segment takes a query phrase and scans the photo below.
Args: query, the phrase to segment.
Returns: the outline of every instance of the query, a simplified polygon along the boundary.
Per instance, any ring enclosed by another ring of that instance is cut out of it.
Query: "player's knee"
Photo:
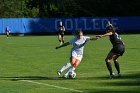
[[[74,66],[74,62],[71,62],[71,65]]]
[[[75,64],[71,64],[72,66],[76,68],[78,66]]]
[[[72,66],[76,68],[78,66],[75,64]]]
[[[117,57],[116,59],[114,56],[113,61],[117,61]]]
[[[71,62],[71,65],[76,68],[78,67],[76,66],[80,65],[76,62]]]
[[[79,64],[76,63],[72,66],[76,68],[77,68]]]
[[[111,61],[107,58],[106,57],[105,62],[109,62]]]
[[[114,62],[117,62],[117,59],[113,59]]]

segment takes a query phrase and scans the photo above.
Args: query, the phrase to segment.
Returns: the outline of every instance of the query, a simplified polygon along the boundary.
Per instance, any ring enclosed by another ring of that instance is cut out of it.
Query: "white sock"
[[[65,75],[66,76],[68,76],[69,73],[74,71],[76,68],[72,66],[67,72]]]
[[[60,44],[61,45],[64,43],[61,41]]]
[[[62,72],[71,66],[71,63],[66,63],[60,70],[60,72]]]

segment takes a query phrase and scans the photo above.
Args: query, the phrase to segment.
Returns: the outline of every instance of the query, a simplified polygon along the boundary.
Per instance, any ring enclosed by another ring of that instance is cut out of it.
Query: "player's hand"
[[[99,39],[99,37],[97,37],[93,40],[95,40]]]
[[[103,35],[98,35],[95,37],[99,38],[103,37]]]
[[[94,38],[92,39],[95,40],[96,40],[100,37],[96,37]]]

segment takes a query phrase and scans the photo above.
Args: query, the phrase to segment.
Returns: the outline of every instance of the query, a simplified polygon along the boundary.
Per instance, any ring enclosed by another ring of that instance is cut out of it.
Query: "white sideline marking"
[[[66,90],[73,91],[81,93],[86,93],[83,91],[77,90],[69,88],[58,86],[49,84],[37,82],[29,80],[20,80],[22,81],[32,83],[36,84],[41,85],[52,87],[60,89],[65,89]]]

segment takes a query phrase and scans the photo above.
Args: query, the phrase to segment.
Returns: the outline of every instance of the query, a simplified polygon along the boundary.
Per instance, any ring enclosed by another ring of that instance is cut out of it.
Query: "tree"
[[[126,0],[128,1],[122,0],[0,0],[0,8],[1,12],[0,13],[0,17],[38,17],[85,17],[104,16],[140,16],[139,5],[140,7],[140,1],[138,0]]]

